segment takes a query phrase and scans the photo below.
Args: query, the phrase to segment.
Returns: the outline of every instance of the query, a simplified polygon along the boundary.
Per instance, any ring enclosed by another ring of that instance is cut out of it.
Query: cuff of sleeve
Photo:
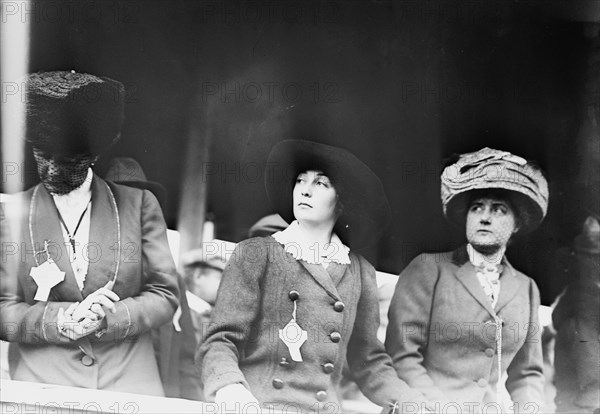
[[[250,390],[249,385],[245,379],[244,375],[239,371],[230,371],[213,376],[210,380],[205,383],[205,397],[207,400],[207,402],[214,402],[215,400],[216,392],[225,386],[233,384],[240,383]]]
[[[43,340],[48,343],[68,343],[72,341],[69,338],[61,334],[61,327],[58,323],[58,309],[62,307],[64,311],[71,304],[60,302],[47,302],[43,311],[41,331]]]
[[[106,328],[98,332],[97,338],[102,338],[102,340],[122,340],[128,337],[133,331],[132,326],[131,314],[128,306],[122,301],[115,302],[116,311],[113,315],[112,311],[107,312],[105,317],[106,321]]]

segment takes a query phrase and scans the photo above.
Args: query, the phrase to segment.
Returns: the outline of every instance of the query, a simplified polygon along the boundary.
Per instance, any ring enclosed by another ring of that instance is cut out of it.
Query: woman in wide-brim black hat
[[[220,403],[258,404],[278,409],[293,408],[299,411],[342,411],[337,393],[343,366],[347,361],[357,383],[365,395],[378,405],[388,408],[398,404],[414,404],[414,408],[425,401],[421,394],[410,389],[397,375],[376,334],[379,324],[379,316],[375,270],[365,259],[351,251],[347,244],[361,248],[384,230],[389,220],[390,211],[381,182],[365,164],[343,149],[308,141],[288,140],[275,145],[269,156],[265,180],[267,193],[274,208],[290,225],[284,230],[267,237],[251,238],[238,245],[225,269],[207,338],[200,349],[198,359],[208,399]]]
[[[516,235],[533,230],[544,218],[548,204],[548,187],[545,178],[536,166],[522,158],[504,151],[485,148],[479,151],[463,155],[443,171],[441,194],[445,217],[465,232],[468,243],[452,252],[420,255],[401,273],[390,307],[385,347],[393,359],[396,370],[405,381],[424,393],[427,398],[445,407],[454,406],[461,412],[481,413],[492,409],[498,412],[543,411],[544,393],[543,364],[538,309],[540,302],[539,291],[534,281],[512,267],[505,257],[506,247]]]

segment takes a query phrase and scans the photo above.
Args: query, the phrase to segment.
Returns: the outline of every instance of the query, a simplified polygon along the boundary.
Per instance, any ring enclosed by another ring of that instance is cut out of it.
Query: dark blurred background
[[[270,147],[285,138],[302,138],[348,148],[371,167],[383,181],[393,212],[392,224],[378,244],[361,251],[379,270],[397,273],[419,252],[448,250],[462,243],[464,230],[451,228],[443,219],[439,193],[441,170],[447,157],[487,146],[510,151],[538,162],[550,180],[551,198],[547,220],[536,232],[515,242],[508,252],[512,264],[538,281],[544,304],[550,304],[559,288],[546,277],[555,249],[569,242],[579,230],[584,206],[598,201],[591,189],[598,184],[598,128],[592,121],[598,119],[598,1],[272,1],[43,1],[34,1],[29,15],[31,30],[30,70],[75,70],[119,79],[127,88],[126,118],[121,141],[104,154],[95,171],[101,173],[113,156],[131,156],[139,161],[149,179],[163,184],[169,192],[164,210],[169,226],[183,231],[184,245],[196,245],[204,217],[214,220],[217,238],[239,242],[254,222],[271,211],[264,188],[263,173]],[[25,178],[27,187],[38,181],[29,150]]]

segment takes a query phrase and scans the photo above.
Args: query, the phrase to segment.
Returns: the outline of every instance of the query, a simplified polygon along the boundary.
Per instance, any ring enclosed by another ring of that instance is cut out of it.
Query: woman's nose
[[[482,212],[481,211],[480,222],[484,223],[490,223],[491,213],[490,209],[488,208],[484,208]]]

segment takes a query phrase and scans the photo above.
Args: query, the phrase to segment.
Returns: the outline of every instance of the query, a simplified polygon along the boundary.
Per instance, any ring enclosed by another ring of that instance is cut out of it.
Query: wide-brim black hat
[[[148,181],[144,172],[140,164],[135,159],[128,157],[117,157],[110,161],[108,170],[104,176],[104,179],[120,184],[141,189],[146,189],[150,191],[155,195],[164,210],[167,198],[167,190],[162,184],[152,181]]]
[[[298,173],[310,170],[322,171],[331,180],[343,206],[343,211],[336,223],[334,230],[345,244],[354,249],[365,247],[377,239],[389,224],[391,213],[389,204],[380,180],[369,167],[348,151],[341,148],[304,140],[285,140],[276,145],[269,154],[265,177],[266,190],[272,206],[284,220],[290,223],[295,220],[293,209],[293,190]]]
[[[52,154],[70,157],[81,155],[99,155],[119,139],[124,117],[124,108],[125,92],[123,84],[112,79],[71,71],[55,71],[30,74],[25,78],[24,85],[26,108],[26,121],[25,138],[35,147]]]

